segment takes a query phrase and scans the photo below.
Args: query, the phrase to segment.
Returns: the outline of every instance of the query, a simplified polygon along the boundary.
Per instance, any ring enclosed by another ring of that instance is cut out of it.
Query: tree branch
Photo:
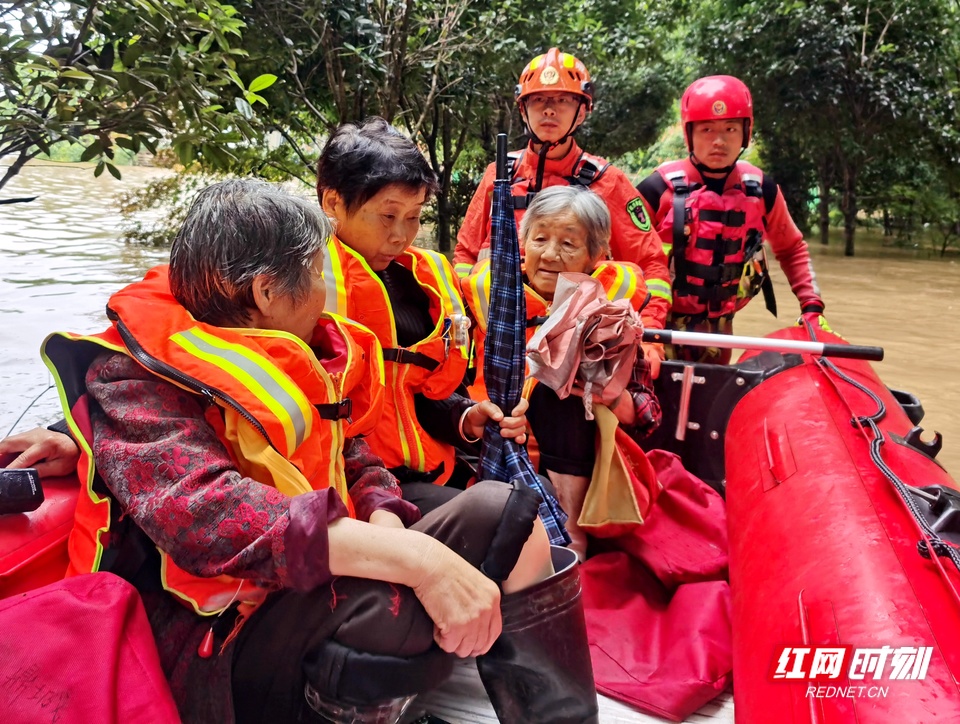
[[[78,31],[66,60],[66,64],[72,66],[78,58],[78,52],[82,46],[82,41],[84,36],[92,23],[99,0],[91,0],[85,17]]]
[[[25,164],[30,160],[40,154],[40,150],[36,148],[30,151],[30,146],[21,150],[18,158],[14,161],[0,180],[0,189],[2,189],[11,179],[17,175]]]

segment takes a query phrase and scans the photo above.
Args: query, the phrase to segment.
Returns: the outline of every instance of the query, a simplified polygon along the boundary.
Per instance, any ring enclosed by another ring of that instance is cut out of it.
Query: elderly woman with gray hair
[[[648,297],[641,270],[633,264],[609,261],[610,214],[603,199],[590,191],[571,186],[556,186],[541,191],[529,205],[520,225],[520,242],[523,247],[528,340],[549,315],[560,273],[586,273],[600,281],[609,298],[629,297],[633,309],[640,311]],[[594,467],[595,456],[596,424],[584,418],[583,403],[576,397],[561,399],[546,384],[536,384],[528,391],[530,406],[527,415],[538,447],[541,472],[547,475],[556,489],[559,501],[568,515],[567,530],[572,539],[571,547],[582,560],[586,555],[587,539],[576,523]],[[628,388],[609,407],[634,438],[642,438],[654,430],[660,421],[660,406],[652,390],[651,370],[643,355],[639,353]],[[475,336],[478,378],[471,391],[478,400],[486,397],[482,374],[483,342],[486,330],[485,312],[489,298],[490,273],[489,262],[480,262],[462,284],[464,297],[477,321]]]
[[[370,330],[324,312],[326,288],[321,274],[331,226],[314,204],[257,181],[230,179],[200,193],[172,247],[170,262],[110,297],[107,312],[113,326],[99,335],[53,334],[43,349],[58,377],[70,427],[81,448],[81,492],[70,543],[70,575],[107,570],[133,583],[141,593],[180,714],[185,721],[396,721],[415,694],[438,684],[451,669],[451,655],[484,657],[501,634],[501,596],[526,591],[554,573],[543,526],[535,526],[537,499],[503,517],[514,486],[492,481],[480,482],[425,515],[404,499],[397,481],[360,438],[380,422],[383,388],[380,346]],[[403,527],[377,523],[382,514],[402,520]]]

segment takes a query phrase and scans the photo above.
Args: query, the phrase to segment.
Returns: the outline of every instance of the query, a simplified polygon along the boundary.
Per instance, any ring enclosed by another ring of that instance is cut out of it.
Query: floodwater
[[[887,386],[913,393],[920,399],[925,412],[921,425],[925,429],[924,440],[931,440],[935,430],[943,434],[943,448],[936,459],[960,482],[960,335],[960,265],[958,261],[929,258],[925,251],[911,253],[862,243],[861,256],[843,257],[839,241],[826,248],[816,242],[810,245],[816,275],[826,307],[825,316],[832,329],[852,344],[882,346],[885,352],[884,361],[871,364]],[[775,285],[779,316],[777,320],[765,309],[762,298],[755,299],[735,318],[735,333],[747,335],[762,335],[795,322],[799,314],[799,306],[777,264],[773,261],[771,271]]]
[[[167,172],[148,168],[125,168],[122,183],[106,174],[95,180],[90,169],[74,165],[31,164],[0,193],[0,198],[40,195],[36,202],[0,206],[0,438],[8,433],[24,411],[16,432],[58,418],[59,408],[55,391],[43,391],[52,381],[37,352],[46,334],[54,330],[101,331],[107,324],[103,309],[109,294],[166,257],[166,250],[123,245],[118,240],[119,217],[112,197],[118,192]],[[937,459],[956,477],[960,478],[960,384],[957,374],[960,351],[960,264],[860,243],[861,257],[843,258],[838,247],[811,244],[817,276],[827,305],[827,318],[834,329],[852,343],[884,346],[887,357],[875,367],[888,385],[919,396],[927,414],[921,425],[944,434],[944,448]],[[737,334],[760,335],[796,321],[796,304],[776,263],[773,270],[781,319],[772,318],[758,299],[737,316]]]
[[[117,193],[169,172],[154,168],[124,167],[122,182],[106,174],[94,179],[91,167],[43,163],[28,166],[0,191],[0,199],[38,195],[34,202],[0,205],[0,438],[5,436],[26,409],[15,431],[21,431],[59,418],[59,402],[55,389],[44,391],[53,381],[38,354],[42,340],[51,332],[61,330],[83,332],[103,331],[108,323],[103,309],[110,294],[124,284],[141,277],[147,269],[169,256],[167,250],[127,245],[118,242],[120,219],[114,198]]]

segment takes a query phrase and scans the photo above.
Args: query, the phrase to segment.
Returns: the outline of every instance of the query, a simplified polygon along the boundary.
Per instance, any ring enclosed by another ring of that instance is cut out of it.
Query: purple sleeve
[[[87,374],[87,388],[92,398],[91,413],[94,435],[93,455],[99,472],[122,508],[175,563],[189,573],[207,577],[225,575],[255,579],[266,585],[305,589],[329,579],[326,524],[348,512],[331,489],[314,491],[292,499],[271,487],[241,475],[209,422],[197,397],[148,373],[127,356],[112,354],[97,357]]]
[[[301,591],[307,591],[327,581],[331,576],[329,569],[329,543],[327,531],[328,525],[341,517],[347,517],[348,510],[334,489],[329,488],[291,498],[289,514],[290,519],[285,536],[285,542],[288,564],[289,587]]]

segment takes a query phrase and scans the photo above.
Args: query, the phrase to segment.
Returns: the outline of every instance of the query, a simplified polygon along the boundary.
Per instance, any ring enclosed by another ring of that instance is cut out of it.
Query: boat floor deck
[[[414,701],[413,720],[427,712],[451,724],[497,724],[497,719],[479,677],[473,658],[458,663],[449,679],[439,688]],[[641,712],[625,704],[604,696],[599,696],[600,714],[599,719],[601,724],[661,724],[667,720]],[[693,723],[734,724],[732,692],[728,690],[684,721]]]

